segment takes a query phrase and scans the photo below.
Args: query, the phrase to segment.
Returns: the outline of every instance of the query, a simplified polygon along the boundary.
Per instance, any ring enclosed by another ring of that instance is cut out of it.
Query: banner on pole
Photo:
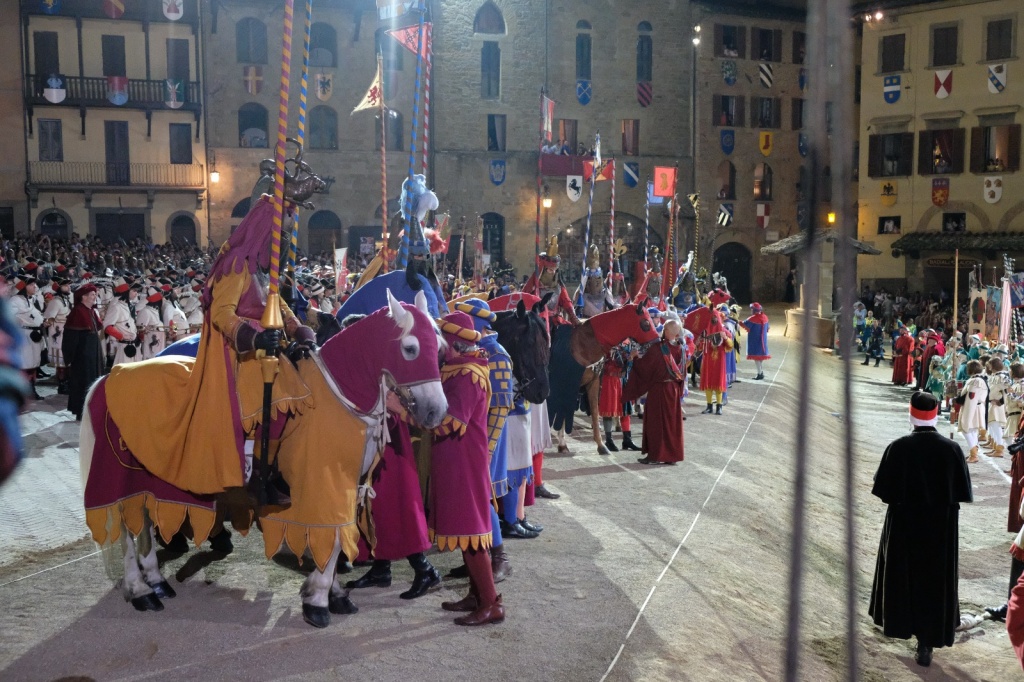
[[[386,33],[397,40],[400,44],[414,54],[417,54],[417,47],[420,46],[419,33],[419,25],[415,24],[407,27],[389,30]],[[431,22],[426,22],[423,24],[424,30],[424,37],[421,48],[420,56],[425,59],[429,49],[431,30]]]
[[[677,168],[673,167],[655,167],[654,172],[654,181],[653,194],[655,197],[670,198],[675,194]]]
[[[335,290],[340,293],[346,289],[348,280],[347,257],[348,248],[334,248],[334,268],[336,280],[335,285]]]
[[[381,85],[381,67],[379,63],[375,77],[368,90],[360,102],[352,112],[352,114],[365,109],[379,108],[383,97]]]
[[[1017,308],[1024,307],[1024,273],[1014,273],[1009,277],[1010,297],[1012,308]]]
[[[543,125],[545,140],[550,143],[553,139],[553,126],[555,102],[545,95],[542,100],[542,105]]]
[[[595,182],[610,180],[613,174],[613,160],[608,160],[598,169],[596,177],[594,179]],[[584,161],[584,181],[589,182],[594,173],[595,161]]]

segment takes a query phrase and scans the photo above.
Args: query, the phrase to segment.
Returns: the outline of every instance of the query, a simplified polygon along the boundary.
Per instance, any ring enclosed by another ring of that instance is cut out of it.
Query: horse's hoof
[[[176,597],[176,593],[169,583],[165,580],[151,586],[154,594],[160,599],[168,599]]]
[[[601,455],[610,455],[610,453],[608,449],[603,445],[599,445],[598,448],[598,454]]]
[[[155,593],[151,593],[140,597],[131,598],[131,605],[138,611],[161,611],[165,608]]]
[[[571,452],[568,446],[566,445],[558,445],[557,449],[558,453],[569,453]]]
[[[303,604],[302,609],[304,621],[314,627],[322,629],[327,627],[330,623],[330,614],[328,608],[324,607],[319,607],[308,604]]]
[[[330,595],[328,609],[330,613],[340,615],[349,615],[357,613],[359,609],[351,600],[348,596],[341,595],[341,596]]]

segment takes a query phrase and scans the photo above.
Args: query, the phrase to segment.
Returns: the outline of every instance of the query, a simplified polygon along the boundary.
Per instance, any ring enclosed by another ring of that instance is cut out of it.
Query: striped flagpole
[[[646,191],[647,195],[645,202],[645,217],[644,240],[644,271],[646,275],[649,255],[649,243],[650,221],[649,217],[651,184],[652,181],[649,178]]]
[[[311,32],[312,0],[306,0],[302,69],[300,83],[297,140],[300,148],[304,148],[306,126],[310,44]],[[297,206],[294,213],[286,270],[294,267],[297,257],[300,210]],[[293,294],[298,290],[293,288]]]
[[[411,130],[408,181],[411,188],[415,172],[417,131],[418,127],[420,94],[423,72],[423,47],[425,35],[425,11],[424,0],[420,0],[418,8],[419,14],[419,28],[417,44],[417,61]],[[405,268],[408,263],[411,230],[413,217],[412,212],[412,199],[411,192],[407,192],[405,210],[407,215],[404,225],[404,232],[399,254],[398,267]]]
[[[388,270],[389,228],[389,220],[387,186],[386,140],[387,120],[383,89],[383,62],[382,53],[378,53],[377,57],[378,81],[381,85],[381,90],[379,98],[379,107],[381,138],[380,156],[381,160],[381,201],[382,237],[383,247],[381,251],[381,272],[386,274]]]
[[[422,144],[422,163],[421,168],[424,175],[428,177],[429,164],[430,114],[430,100],[431,84],[432,62],[432,22],[426,24],[425,64],[424,107],[423,137]]]
[[[543,155],[541,150],[544,146],[545,136],[544,124],[545,120],[545,90],[541,87],[540,104],[540,111],[538,153],[536,208],[535,241],[535,261],[539,257],[541,241],[541,209],[543,177],[543,169],[542,165]],[[537,273],[539,277],[539,266],[537,266]]]
[[[284,184],[287,135],[287,122],[289,105],[292,37],[294,9],[294,0],[284,0],[284,13],[277,142],[275,149],[274,212],[271,246],[268,302],[265,309],[263,326],[267,328],[268,313],[276,314],[280,320],[279,310],[272,310],[272,300],[279,300],[279,291],[281,240],[283,226]]]
[[[587,256],[590,236],[592,216],[593,201],[597,170],[596,159],[591,161],[592,165],[588,204],[588,210],[582,250],[582,272],[580,292],[580,299],[577,304],[582,306],[582,298],[587,279]]]
[[[616,168],[614,156],[610,160],[612,168],[611,183],[610,218],[609,235],[610,246],[609,244],[609,273],[608,271],[609,282],[612,282],[611,278],[614,271],[615,255],[615,211],[616,189]]]

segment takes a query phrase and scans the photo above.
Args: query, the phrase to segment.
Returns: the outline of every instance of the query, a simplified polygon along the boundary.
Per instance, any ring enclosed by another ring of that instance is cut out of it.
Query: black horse
[[[519,302],[515,310],[496,312],[497,319],[492,326],[498,336],[499,343],[508,351],[513,367],[513,373],[524,398],[533,403],[540,403],[546,400],[550,391],[548,376],[548,367],[550,360],[550,340],[545,323],[541,314],[553,294],[549,293],[528,311],[523,301]]]

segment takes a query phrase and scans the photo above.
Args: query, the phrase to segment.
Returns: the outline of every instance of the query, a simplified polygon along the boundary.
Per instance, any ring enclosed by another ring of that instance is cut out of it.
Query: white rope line
[[[99,554],[102,550],[98,550],[91,553],[71,560],[58,565],[43,569],[34,573],[20,577],[10,581],[0,584],[0,589],[14,583],[34,577],[50,571],[55,570],[93,556]]]
[[[775,385],[775,381],[784,365],[789,351],[789,344],[787,343],[786,350],[770,384],[752,416],[737,445],[715,480],[708,493],[707,497],[696,514],[690,526],[651,588],[649,593],[640,608],[622,643],[599,682],[604,682],[612,672],[621,656],[627,643],[651,599],[657,587],[675,560],[697,523],[703,511],[708,504],[720,481],[731,463],[740,450],[753,424],[761,410],[771,390]]]

